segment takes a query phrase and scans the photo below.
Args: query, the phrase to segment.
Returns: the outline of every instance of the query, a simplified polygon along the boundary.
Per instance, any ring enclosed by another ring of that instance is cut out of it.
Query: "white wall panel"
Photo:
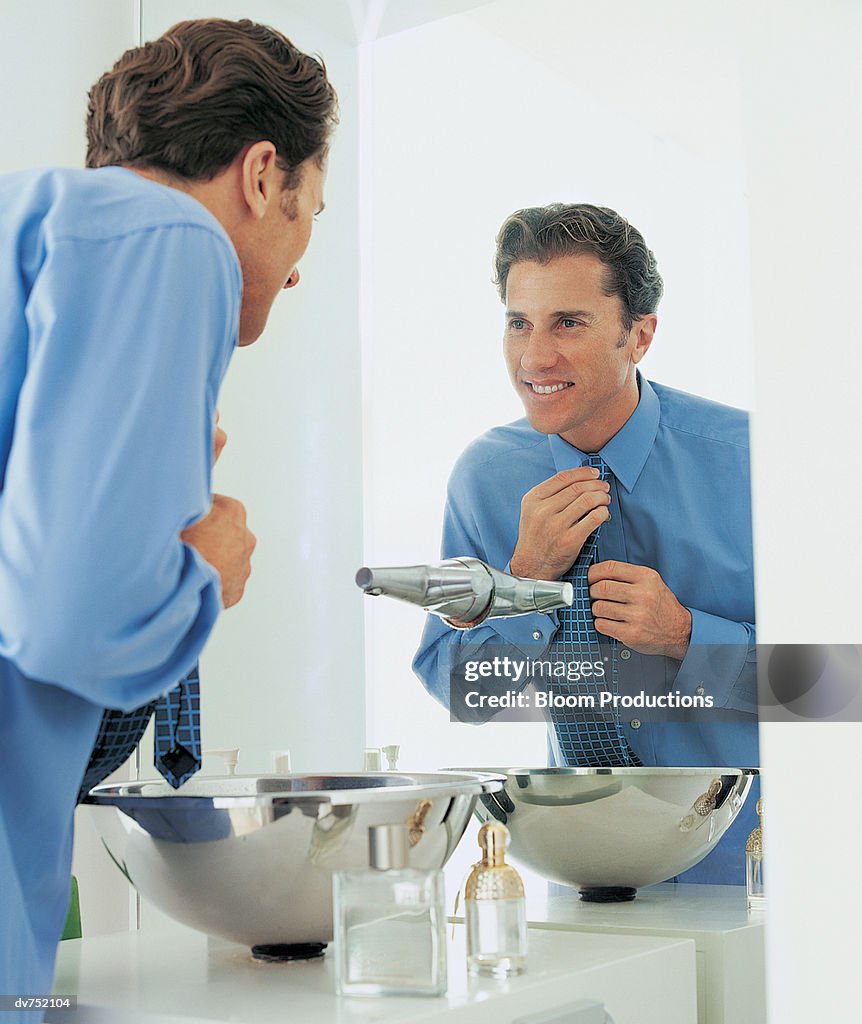
[[[753,432],[755,536],[759,630],[764,643],[859,643],[860,615],[862,469],[859,390],[862,371],[859,318],[862,220],[862,13],[859,4],[830,0],[817,6],[771,2],[760,4],[758,18],[749,21],[746,39],[748,178],[752,212],[752,258],[758,414]],[[855,882],[862,857],[862,811],[858,782],[862,724],[856,723],[766,723],[761,729],[765,803],[765,845],[769,894],[768,940],[769,1004],[771,1024],[858,1019],[862,993],[857,951],[862,894]]]
[[[86,97],[91,84],[136,40],[135,0],[42,0],[35,4],[14,0],[0,0],[0,125],[3,141],[0,150],[0,173],[37,166],[53,165],[82,166],[86,152],[85,137]]]

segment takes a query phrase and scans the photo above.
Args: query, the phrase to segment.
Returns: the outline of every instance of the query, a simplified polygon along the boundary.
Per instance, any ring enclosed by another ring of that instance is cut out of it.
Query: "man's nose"
[[[294,267],[287,279],[283,287],[285,289],[294,288],[299,282],[300,278],[300,274],[297,267]]]
[[[550,332],[539,329],[533,329],[520,360],[522,368],[529,372],[535,372],[552,368],[556,363],[558,356],[555,340]]]

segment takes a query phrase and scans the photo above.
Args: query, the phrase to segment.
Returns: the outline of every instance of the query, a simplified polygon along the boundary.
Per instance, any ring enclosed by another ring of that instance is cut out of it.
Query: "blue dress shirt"
[[[219,576],[178,534],[209,511],[215,403],[237,336],[242,283],[238,260],[229,238],[214,217],[193,198],[121,168],[27,171],[0,179],[0,513],[0,993],[46,994],[51,988],[55,950],[68,904],[74,800],[105,707],[130,710],[158,696],[193,668],[221,608]]]
[[[630,674],[647,673],[655,681],[656,662],[663,666],[659,688],[695,696],[701,687],[720,710],[690,721],[650,721],[633,713],[623,714],[624,734],[645,765],[755,767],[758,763],[756,666],[747,414],[740,411],[639,378],[640,398],[633,415],[599,453],[612,471],[610,521],[602,526],[596,558],[653,567],[692,617],[691,643],[683,662],[632,655],[622,664]],[[517,541],[521,500],[525,493],[556,473],[581,466],[587,456],[558,436],[539,434],[523,419],[489,431],[470,445],[457,462],[450,480],[444,517],[442,557],[474,555],[498,568],[507,569]],[[556,632],[559,620],[555,612],[486,621],[473,629],[459,632],[434,616],[428,618],[413,668],[431,694],[448,707],[450,659],[461,644],[505,643],[517,647],[529,658],[540,658]],[[744,839],[757,822],[754,793],[728,833],[711,855],[684,876],[688,881],[744,883]]]

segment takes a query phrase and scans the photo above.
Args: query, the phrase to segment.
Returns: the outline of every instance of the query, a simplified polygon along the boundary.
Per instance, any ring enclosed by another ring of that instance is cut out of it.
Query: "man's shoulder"
[[[470,443],[456,462],[456,470],[462,472],[474,472],[491,465],[502,459],[510,460],[519,458],[525,461],[534,461],[537,454],[543,454],[547,449],[547,436],[534,430],[525,417],[508,424],[493,427]]]
[[[744,410],[650,381],[651,386],[659,400],[661,411],[660,423],[662,428],[704,440],[733,445],[749,449],[749,414]]]
[[[153,229],[175,226],[199,228],[228,242],[226,235],[216,219],[198,202],[179,190],[153,182],[125,168],[108,167],[96,169],[50,168],[16,172],[0,177],[0,206],[11,219],[19,222],[25,229],[38,221],[46,241],[94,241],[119,239]]]

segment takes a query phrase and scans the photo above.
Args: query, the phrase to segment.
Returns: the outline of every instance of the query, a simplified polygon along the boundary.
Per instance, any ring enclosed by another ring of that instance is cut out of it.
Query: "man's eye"
[[[563,318],[561,321],[562,326],[567,329],[573,329],[582,325],[580,322],[572,318]]]
[[[509,325],[511,329],[518,330],[522,330],[525,328],[526,324],[525,320],[518,318],[510,320]]]

